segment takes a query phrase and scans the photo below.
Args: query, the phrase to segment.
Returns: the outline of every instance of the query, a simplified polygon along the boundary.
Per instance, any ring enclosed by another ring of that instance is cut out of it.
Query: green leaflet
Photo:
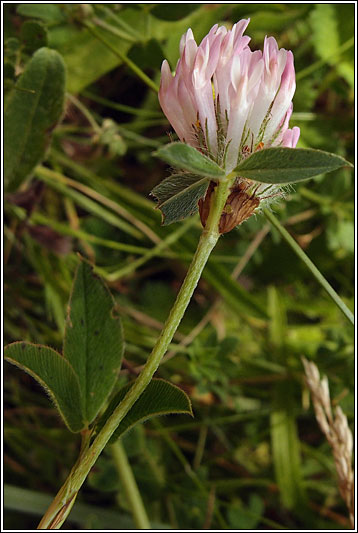
[[[96,416],[111,392],[116,381],[123,353],[123,337],[120,319],[116,313],[114,300],[103,282],[93,274],[92,269],[87,262],[81,261],[74,280],[68,310],[63,347],[63,356],[49,347],[22,342],[13,343],[5,348],[5,355],[7,359],[32,375],[48,392],[55,403],[67,425],[72,431],[77,432],[88,426]]]
[[[235,170],[241,177],[246,178],[265,183],[278,184],[286,184],[308,179],[319,174],[332,171],[344,166],[348,166],[352,167],[353,165],[341,157],[331,153],[313,149],[302,149],[281,147],[265,149],[255,152],[237,166]]]
[[[148,386],[120,423],[111,438],[109,442],[112,443],[136,424],[155,416],[160,415],[179,413],[193,415],[190,399],[185,392],[178,387],[162,379],[152,379]],[[100,420],[96,431],[99,432],[113,412],[123,399],[133,384],[134,383],[130,383],[121,388],[112,400],[103,416]]]
[[[33,169],[44,157],[51,139],[51,132],[61,117],[64,105],[65,85],[65,67],[61,56],[56,51],[45,48],[39,48],[32,57],[6,100],[4,122],[4,176],[5,188],[9,191],[16,190],[27,177]]]
[[[121,364],[123,349],[123,336],[121,323],[115,309],[115,303],[109,291],[102,281],[95,275],[87,262],[82,261],[79,266],[73,284],[66,323],[63,350],[64,356],[74,368],[79,380],[81,394],[83,415],[87,424],[91,423],[106,400],[116,381]]]
[[[16,12],[21,15],[29,17],[39,18],[46,22],[55,23],[59,23],[64,21],[65,17],[63,12],[61,8],[58,4],[36,4],[27,3],[23,4],[19,4],[17,7]]]
[[[163,225],[167,225],[174,222],[181,220],[191,215],[196,212],[199,199],[205,195],[209,182],[208,178],[203,178],[190,174],[174,174],[164,180],[154,188],[151,194],[158,199],[158,203],[157,207],[161,210],[163,217]]]
[[[165,161],[175,168],[185,170],[192,173],[209,178],[218,179],[223,178],[225,174],[224,170],[219,167],[215,162],[202,154],[192,146],[179,142],[175,142],[166,145],[158,149],[153,155]]]
[[[24,22],[21,27],[20,35],[21,41],[24,46],[26,51],[33,52],[41,47],[47,46],[48,42],[48,35],[47,30],[43,23],[39,21],[34,20],[30,20]]]
[[[80,407],[80,392],[79,381],[70,363],[56,351],[46,346],[38,345],[25,342],[15,342],[5,347],[4,351],[6,360],[27,372],[43,386],[55,404],[69,429],[74,432],[78,432],[85,427]]]

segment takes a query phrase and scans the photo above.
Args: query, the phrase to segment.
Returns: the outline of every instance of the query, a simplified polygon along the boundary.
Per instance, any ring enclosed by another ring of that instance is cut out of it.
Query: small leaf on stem
[[[100,278],[93,274],[91,266],[86,261],[81,261],[74,280],[66,324],[63,348],[64,356],[72,365],[79,379],[84,417],[87,423],[91,423],[96,416],[111,392],[117,378],[121,363],[123,351],[123,337],[120,319],[115,310],[115,303],[109,291]]]
[[[80,396],[80,390],[79,381],[72,366],[61,354],[49,347],[25,342],[14,342],[4,348],[5,359],[28,373],[39,382],[54,402],[67,426],[73,432],[80,432],[85,426],[82,416]]]
[[[158,149],[153,155],[165,161],[175,168],[185,170],[208,178],[219,179],[225,177],[225,172],[213,161],[201,153],[193,147],[184,143],[179,142],[175,142],[166,145]]]
[[[285,184],[292,183],[308,179],[316,175],[332,171],[344,166],[354,167],[353,165],[341,157],[331,153],[313,149],[302,149],[282,147],[268,148],[255,152],[237,166],[234,170],[242,177],[265,183],[276,184]]]
[[[181,220],[191,215],[197,211],[199,199],[204,196],[209,185],[209,180],[192,174],[174,174],[164,180],[154,188],[151,194],[158,199],[158,203],[157,207],[161,210],[163,217],[163,225],[167,225],[174,222]]]
[[[127,414],[122,420],[113,434],[109,442],[112,443],[135,425],[157,415],[174,414],[188,414],[193,416],[191,402],[186,393],[178,387],[162,379],[152,379],[148,386]],[[119,391],[112,400],[100,421],[97,427],[97,433],[102,429],[108,419],[116,408],[122,401],[134,383],[129,383],[119,390]]]

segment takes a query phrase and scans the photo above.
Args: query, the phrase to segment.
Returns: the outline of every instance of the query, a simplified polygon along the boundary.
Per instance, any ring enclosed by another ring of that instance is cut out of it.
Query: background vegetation
[[[332,151],[353,162],[353,50],[354,4],[4,4],[5,57],[5,88],[8,93],[36,49],[45,45],[61,53],[67,70],[66,105],[63,119],[52,132],[52,143],[42,164],[10,184],[5,206],[5,341],[26,340],[61,348],[66,306],[79,252],[90,259],[107,282],[121,310],[126,340],[125,360],[119,381],[121,385],[134,375],[145,361],[167,315],[202,231],[197,217],[163,228],[148,192],[169,173],[165,165],[151,156],[154,149],[168,141],[170,127],[159,107],[156,92],[141,79],[142,71],[158,85],[162,59],[167,58],[175,69],[180,36],[190,26],[199,41],[217,21],[230,25],[242,18],[252,18],[248,30],[254,49],[262,48],[265,35],[274,35],[280,46],[294,51],[297,81],[291,124],[301,126],[300,146]],[[171,348],[157,374],[175,383],[191,395],[195,417],[167,416],[133,429],[123,441],[153,526],[186,529],[297,529],[348,529],[347,512],[339,496],[331,451],[317,424],[303,380],[302,356],[313,360],[330,381],[331,396],[353,422],[354,404],[353,327],[263,216],[256,216],[220,239]],[[6,364],[5,397],[5,433],[6,529],[32,529],[78,456],[79,437],[68,432],[40,388],[29,376]],[[353,307],[354,174],[346,168],[297,185],[273,210],[349,307]],[[105,451],[92,471],[64,528],[121,529],[134,527],[111,455]],[[31,139],[36,139],[43,123],[32,123]],[[258,318],[257,305],[264,311]]]

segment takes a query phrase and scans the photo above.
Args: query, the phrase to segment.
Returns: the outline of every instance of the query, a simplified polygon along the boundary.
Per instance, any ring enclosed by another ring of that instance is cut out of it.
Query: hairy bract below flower
[[[162,109],[181,141],[193,146],[222,166],[228,175],[241,160],[246,158],[252,153],[263,148],[283,146],[295,148],[301,131],[296,127],[289,129],[289,120],[292,113],[292,100],[295,89],[295,72],[292,52],[279,48],[274,37],[265,37],[263,52],[250,50],[249,44],[250,38],[243,34],[250,20],[241,20],[229,30],[222,26],[214,25],[198,47],[190,28],[183,36],[180,43],[180,58],[173,76],[167,61],[163,61],[159,99]],[[232,199],[240,198],[241,214],[221,221],[222,233],[228,231],[251,215],[261,202],[278,195],[279,186],[262,184],[237,177]],[[199,203],[201,218],[205,226],[205,199]],[[209,187],[206,200],[207,205],[212,191]],[[229,202],[228,207],[236,208]],[[231,215],[229,208],[226,214]]]

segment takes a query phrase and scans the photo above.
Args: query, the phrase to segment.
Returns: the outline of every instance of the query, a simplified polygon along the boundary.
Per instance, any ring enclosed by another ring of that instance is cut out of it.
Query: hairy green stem
[[[89,448],[80,458],[44,516],[38,527],[40,529],[58,529],[69,514],[73,502],[78,492],[95,462],[119,424],[149,384],[161,361],[180,323],[208,259],[220,236],[218,229],[219,221],[233,182],[234,176],[229,175],[217,185],[211,199],[210,212],[204,229],[201,235],[197,249],[172,309],[161,333],[142,371],[131,388],[109,418]]]
[[[133,473],[124,448],[122,442],[119,440],[111,446],[111,453],[127,499],[130,506],[134,522],[138,529],[152,529],[142,500],[142,499]]]
[[[327,293],[343,313],[350,322],[354,325],[354,318],[353,314],[314,264],[284,227],[280,223],[270,210],[264,209],[264,214],[271,224],[276,228],[292,249],[308,268],[315,278],[321,285]]]

